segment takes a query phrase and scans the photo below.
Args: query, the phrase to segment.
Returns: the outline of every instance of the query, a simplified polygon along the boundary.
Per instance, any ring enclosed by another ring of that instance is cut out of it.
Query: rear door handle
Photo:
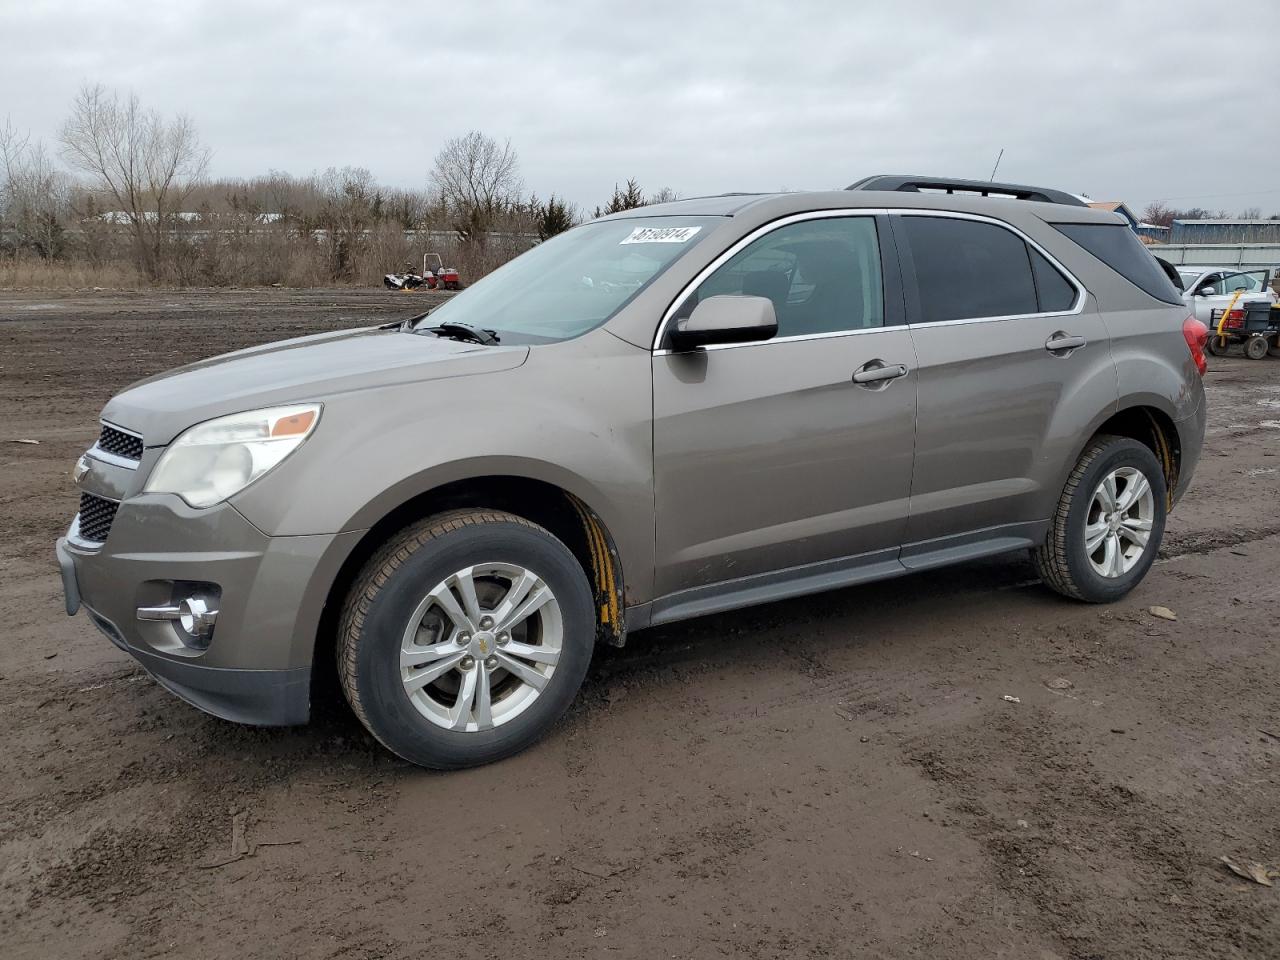
[[[909,369],[902,364],[887,365],[881,360],[876,359],[868,362],[855,371],[852,378],[853,382],[859,384],[868,384],[892,380],[905,376]]]
[[[1052,353],[1059,353],[1076,350],[1087,345],[1087,340],[1084,336],[1072,335],[1060,331],[1053,334],[1045,343],[1045,349]]]

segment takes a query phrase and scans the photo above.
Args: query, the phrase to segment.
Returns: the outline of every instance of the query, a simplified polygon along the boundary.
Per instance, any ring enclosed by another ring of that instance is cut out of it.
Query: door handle
[[[1052,353],[1064,353],[1078,349],[1087,345],[1087,339],[1082,336],[1068,334],[1059,330],[1048,338],[1045,343],[1045,349]]]
[[[877,359],[868,362],[855,371],[852,378],[853,382],[859,384],[868,384],[893,380],[905,376],[909,369],[901,364],[887,365],[882,361]]]

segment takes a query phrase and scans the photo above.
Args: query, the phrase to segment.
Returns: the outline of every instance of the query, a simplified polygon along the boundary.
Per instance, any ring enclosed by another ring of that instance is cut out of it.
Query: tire
[[[1230,341],[1224,336],[1211,335],[1208,339],[1207,344],[1207,348],[1211,355],[1218,357],[1226,356],[1229,349]]]
[[[595,639],[594,602],[586,575],[573,554],[547,530],[512,514],[470,509],[443,514],[411,525],[386,543],[365,565],[349,592],[339,623],[337,643],[338,673],[345,696],[362,724],[387,748],[409,762],[432,769],[456,769],[496,761],[528,747],[550,729],[573,701],[590,663]],[[505,631],[486,614],[503,617],[503,601],[511,599],[515,614],[543,597],[544,587],[550,598]],[[507,596],[528,582],[525,601]],[[463,583],[472,583],[470,604]]]
[[[1274,357],[1280,357],[1280,337],[1275,337],[1268,351],[1269,356]]]
[[[1268,352],[1269,346],[1267,339],[1261,336],[1253,336],[1246,341],[1244,349],[1246,355],[1249,359],[1258,360],[1265,358]]]
[[[1113,602],[1125,596],[1144,578],[1158,552],[1167,514],[1167,492],[1163,470],[1150,449],[1133,439],[1101,435],[1089,443],[1069,477],[1043,544],[1031,552],[1033,561],[1046,586],[1067,597],[1091,603]],[[1149,487],[1149,501],[1139,495],[1133,508],[1121,514],[1123,530],[1109,526],[1099,498],[1104,496],[1101,486],[1106,478],[1120,475],[1117,500],[1122,506],[1131,487],[1134,471],[1146,480]],[[1097,549],[1091,554],[1086,544],[1086,526],[1091,530],[1105,529]],[[1108,543],[1113,537],[1121,556],[1114,565],[1107,561],[1115,555]],[[1134,537],[1146,532],[1147,540],[1139,553]],[[1150,530],[1132,532],[1143,520],[1144,511]],[[1100,563],[1109,571],[1105,574],[1095,565]]]

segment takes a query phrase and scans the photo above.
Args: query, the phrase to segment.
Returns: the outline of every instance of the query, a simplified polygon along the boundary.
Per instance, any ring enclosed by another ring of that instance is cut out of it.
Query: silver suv
[[[909,177],[875,177],[838,192],[720,196],[642,208],[584,224],[540,245],[426,315],[404,323],[304,337],[210,359],[133,385],[105,406],[100,439],[75,466],[81,509],[57,547],[69,614],[83,606],[96,626],[175,694],[220,718],[263,725],[306,722],[315,670],[333,664],[357,717],[393,752],[424,767],[453,768],[495,760],[526,747],[555,723],[576,695],[597,642],[621,645],[629,631],[709,613],[891,577],[1008,551],[1029,550],[1047,587],[1074,599],[1103,603],[1126,595],[1150,569],[1170,509],[1186,489],[1202,448],[1205,329],[1139,241],[1117,218],[1051,189]]]

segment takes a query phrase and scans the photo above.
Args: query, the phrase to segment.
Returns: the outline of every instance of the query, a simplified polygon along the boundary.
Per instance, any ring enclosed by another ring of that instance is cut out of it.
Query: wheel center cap
[[[1109,530],[1113,533],[1117,531],[1121,524],[1121,520],[1120,515],[1117,513],[1111,515],[1108,521]]]
[[[478,659],[484,659],[492,654],[496,646],[495,635],[489,631],[479,631],[473,635],[470,647],[472,655]]]

